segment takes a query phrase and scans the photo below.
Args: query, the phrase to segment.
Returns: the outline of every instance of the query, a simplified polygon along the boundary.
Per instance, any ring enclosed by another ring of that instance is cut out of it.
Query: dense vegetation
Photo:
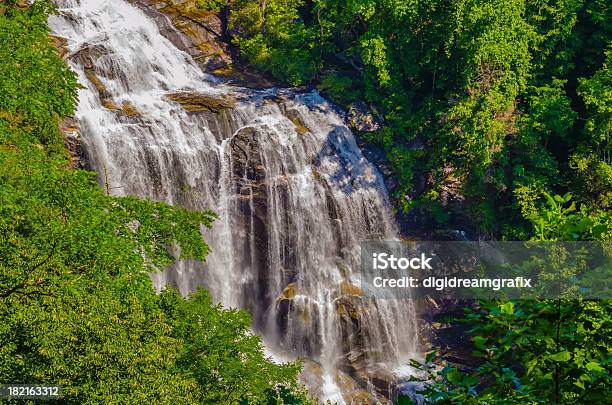
[[[383,130],[362,137],[384,148],[400,185],[394,196],[399,209],[431,218],[427,223],[442,227],[459,226],[484,237],[514,240],[611,240],[612,200],[611,132],[612,128],[612,21],[610,2],[603,0],[502,0],[200,0],[200,6],[228,14],[228,31],[244,62],[293,85],[314,84],[334,101],[346,106],[355,101],[366,101],[384,122]],[[610,301],[558,300],[507,302],[476,302],[452,322],[468,323],[480,366],[472,371],[448,367],[433,375],[437,382],[426,391],[427,398],[445,403],[604,403],[610,394],[611,339]]]
[[[464,316],[447,317],[447,321],[465,324],[473,344],[473,355],[481,364],[474,369],[464,369],[450,365],[436,371],[431,364],[413,364],[418,368],[429,371],[429,378],[435,382],[424,391],[431,402],[473,404],[481,403],[530,404],[549,403],[564,404],[606,403],[612,389],[610,381],[612,362],[611,314],[612,304],[611,300],[585,300],[569,295],[565,298],[542,300],[499,301],[478,301],[466,306]],[[536,241],[589,240],[603,228],[601,223],[597,224],[585,211],[576,212],[574,204],[569,204],[569,196],[549,198],[547,204],[532,215],[533,226],[538,230],[532,240]],[[573,270],[567,277],[578,275],[579,269],[568,266],[562,270]],[[566,253],[561,250],[550,256],[554,260]],[[430,361],[438,356],[433,352],[427,355]],[[608,255],[612,254],[607,243]],[[608,278],[612,269],[607,269]]]
[[[479,234],[514,239],[527,239],[532,228],[527,215],[544,192],[564,194],[567,190],[594,212],[609,211],[612,201],[612,172],[610,151],[612,63],[612,18],[609,2],[576,0],[553,1],[427,0],[200,0],[201,7],[229,9],[229,31],[245,62],[293,85],[314,83],[336,102],[346,105],[354,101],[367,101],[386,123],[383,130],[366,138],[384,147],[401,185],[395,196],[404,211],[417,210],[430,215],[440,226],[461,225]]]
[[[159,403],[277,403],[277,397],[290,398],[287,389],[295,389],[299,364],[276,365],[264,356],[259,337],[250,333],[250,317],[243,311],[223,309],[213,304],[204,290],[184,299],[173,289],[156,294],[148,274],[176,261],[169,247],[181,246],[181,256],[204,260],[208,249],[201,236],[201,226],[212,226],[215,216],[213,212],[192,212],[157,202],[107,196],[97,184],[94,173],[69,169],[69,161],[58,126],[58,120],[73,113],[78,85],[75,77],[58,55],[48,34],[46,17],[50,9],[47,1],[36,1],[33,6],[16,7],[16,1],[0,2],[0,320],[0,381],[4,383],[43,383],[64,385],[64,403],[105,403],[128,404]]]

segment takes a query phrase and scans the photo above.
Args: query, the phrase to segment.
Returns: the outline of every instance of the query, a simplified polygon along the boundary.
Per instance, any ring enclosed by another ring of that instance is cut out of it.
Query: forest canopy
[[[608,224],[612,198],[612,178],[610,133],[612,126],[612,18],[609,2],[602,0],[533,1],[517,0],[412,0],[200,0],[201,7],[225,12],[228,20],[228,33],[246,63],[293,85],[314,84],[330,99],[346,106],[355,101],[366,101],[385,123],[382,130],[362,136],[372,144],[383,147],[400,185],[394,193],[398,206],[405,212],[417,213],[439,227],[460,226],[477,234],[506,239],[527,239],[533,229],[528,217],[543,200],[544,193],[573,194],[575,201]]]

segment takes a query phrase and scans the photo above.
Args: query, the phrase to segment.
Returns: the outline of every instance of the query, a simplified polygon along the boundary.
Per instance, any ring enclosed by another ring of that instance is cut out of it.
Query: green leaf
[[[550,355],[549,358],[550,359],[557,362],[566,362],[570,360],[571,356],[570,352],[566,351],[562,351],[553,355]]]
[[[462,380],[463,376],[463,374],[456,369],[452,368],[447,372],[446,377],[449,382],[453,384],[460,384]]]
[[[514,314],[514,305],[512,302],[508,302],[500,305],[500,310],[502,314],[505,314],[510,315]]]
[[[536,365],[537,365],[539,359],[535,358],[533,359],[527,363],[527,375],[531,374],[531,373]]]
[[[478,378],[474,376],[466,375],[468,376],[465,376],[462,383],[466,386],[469,387],[474,385],[478,383]]]
[[[605,367],[604,369],[598,362],[588,362],[585,367],[590,371],[603,372],[605,371]]]
[[[486,349],[485,342],[487,342],[487,338],[480,336],[475,336],[472,340],[477,348],[484,349]]]

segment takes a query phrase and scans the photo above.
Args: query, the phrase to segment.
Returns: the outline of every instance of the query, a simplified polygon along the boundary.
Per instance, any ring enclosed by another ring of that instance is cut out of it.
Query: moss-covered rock
[[[297,294],[297,285],[294,281],[293,283],[289,283],[285,288],[281,294],[277,299],[278,300],[286,300],[293,299]]]
[[[85,70],[85,74],[88,79],[95,87],[101,99],[105,99],[110,97],[110,95],[107,90],[106,87],[98,76],[94,73],[93,69],[90,69],[86,68]]]
[[[341,317],[342,321],[352,324],[356,325],[360,323],[361,319],[361,314],[359,310],[361,303],[359,297],[352,295],[343,295],[334,301],[335,307],[337,314]]]
[[[176,46],[187,53],[206,71],[221,77],[236,85],[252,88],[265,88],[279,86],[282,84],[264,75],[248,71],[239,65],[237,51],[231,43],[231,36],[227,31],[227,22],[223,18],[223,14],[199,9],[195,0],[130,0],[134,3],[147,10],[151,16],[157,20],[160,27],[160,32]],[[164,16],[169,18],[172,26],[167,28],[168,24]]]
[[[139,117],[140,113],[138,111],[134,106],[134,105],[127,101],[124,101],[121,106],[120,110],[125,116],[132,117]]]
[[[342,295],[346,295],[363,296],[364,294],[362,289],[350,283],[348,280],[345,280],[341,282],[340,287],[340,291]]]
[[[290,109],[283,111],[283,114],[295,125],[297,133],[300,135],[305,135],[310,132],[306,125],[302,120],[298,111],[294,109]]]
[[[194,59],[204,70],[211,71],[218,69],[231,69],[233,62],[229,49],[229,45],[223,40],[223,24],[220,17],[216,13],[198,8],[196,0],[132,0],[136,3],[162,13],[170,18],[171,24],[183,34],[184,38],[176,38],[176,33],[169,32],[161,32],[184,51],[191,55]]]
[[[178,103],[188,112],[194,112],[209,111],[214,113],[218,113],[226,109],[234,108],[235,100],[228,96],[214,96],[190,92],[179,92],[177,93],[170,93],[166,95],[168,99]]]
[[[80,169],[84,167],[83,161],[82,156],[83,158],[82,140],[79,126],[75,119],[71,117],[65,117],[59,121],[59,129],[63,136],[65,145],[70,161],[69,167],[73,169]]]

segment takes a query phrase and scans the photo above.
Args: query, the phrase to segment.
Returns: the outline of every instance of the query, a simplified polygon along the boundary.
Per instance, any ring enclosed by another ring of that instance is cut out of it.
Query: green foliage
[[[540,140],[545,143],[554,142],[567,142],[564,137],[568,136],[576,118],[577,114],[571,107],[571,100],[566,96],[563,86],[567,83],[559,80],[554,80],[551,84],[544,86],[533,88],[530,103],[530,112],[525,123],[526,131],[532,131],[538,134]]]
[[[205,291],[201,290],[196,293],[186,302],[173,290],[162,293],[160,298],[162,307],[173,328],[173,336],[184,343],[185,349],[177,360],[178,367],[197,382],[197,397],[205,403],[236,403],[243,401],[250,403],[264,403],[277,383],[287,387],[295,387],[295,377],[302,367],[298,364],[278,365],[271,362],[264,356],[261,339],[250,331],[251,320],[247,313],[237,310],[224,310],[218,306],[214,306]]]
[[[453,403],[562,403],[566,404],[604,403],[609,393],[610,363],[611,365],[609,331],[611,324],[610,311],[612,307],[609,301],[577,301],[545,300],[541,301],[523,301],[515,303],[482,302],[477,310],[467,309],[464,321],[473,327],[470,331],[474,348],[473,355],[481,359],[481,364],[475,371],[469,372],[448,367],[439,372],[429,370],[435,382],[426,388],[426,395],[432,402]]]
[[[47,138],[52,131],[58,116],[66,116],[72,113],[76,96],[75,89],[77,84],[75,76],[61,59],[56,56],[56,51],[48,37],[46,14],[51,8],[48,1],[38,1],[26,12],[19,11],[8,5],[0,5],[0,78],[0,110],[3,118],[12,125],[31,126],[39,126],[44,130],[37,132],[41,143],[47,144],[52,140]]]
[[[578,94],[582,97],[588,113],[582,142],[570,158],[570,163],[576,177],[574,179],[575,187],[582,192],[584,200],[600,208],[609,210],[612,206],[612,90],[612,71],[609,67],[612,63],[612,50],[608,49],[605,53],[606,59],[601,68],[590,78],[583,78],[579,80]]]
[[[317,87],[322,93],[333,101],[345,105],[354,100],[359,99],[359,89],[355,87],[355,82],[350,76],[342,76],[335,73],[329,73],[324,75],[320,83]]]
[[[197,6],[203,9],[209,10],[212,11],[219,11],[225,6],[227,6],[228,2],[228,0],[197,0]]]
[[[302,6],[302,0],[238,0],[231,2],[229,23],[230,29],[236,33],[234,40],[235,44],[239,46],[241,55],[252,65],[277,77],[293,85],[298,85],[309,79],[316,72],[318,64],[311,44],[313,39],[313,32],[298,21],[298,8]]]
[[[477,305],[465,309],[465,315],[454,320],[468,325],[474,351],[473,356],[481,360],[480,366],[471,371],[447,367],[438,372],[429,364],[418,364],[419,368],[428,371],[432,383],[426,386],[425,394],[431,402],[452,403],[560,403],[567,404],[604,403],[609,396],[612,359],[612,341],[610,337],[612,305],[611,300],[549,299],[545,300],[501,301],[480,301]],[[612,225],[608,214],[594,215],[583,209],[577,209],[569,194],[562,196],[545,194],[545,203],[529,211],[535,234],[532,240],[582,240],[597,239],[610,240]],[[578,273],[564,275],[570,277]]]
[[[0,4],[0,179],[0,381],[16,383],[40,383],[64,385],[64,403],[92,404],[193,403],[269,403],[282,396],[303,404],[307,398],[296,382],[299,364],[276,364],[264,356],[260,339],[249,330],[250,318],[244,311],[225,310],[213,304],[202,290],[185,300],[174,289],[157,294],[148,275],[184,258],[204,260],[209,250],[201,235],[202,227],[210,227],[217,216],[211,211],[194,212],[158,202],[106,195],[96,182],[95,173],[70,169],[57,119],[73,113],[78,83],[53,46],[46,25],[49,2],[39,0],[27,9],[19,9],[9,2]]]
[[[247,62],[293,85],[313,81],[333,100],[346,105],[355,100],[365,100],[381,111],[387,127],[367,139],[384,146],[401,185],[396,195],[397,205],[407,211],[418,209],[437,217],[445,210],[450,219],[444,227],[461,217],[472,223],[475,232],[509,238],[522,234],[529,225],[522,217],[519,196],[530,188],[539,192],[573,192],[578,199],[594,209],[609,209],[610,195],[610,48],[612,33],[609,2],[576,0],[494,1],[470,0],[434,1],[317,0],[310,2],[294,0],[229,1],[231,34]],[[426,146],[417,156],[405,144],[416,139]],[[414,186],[419,178],[427,181],[421,195],[415,195]],[[452,189],[453,199],[465,203],[449,205],[444,190]],[[438,204],[430,204],[428,192],[438,193]],[[480,211],[468,207],[481,207],[491,213],[484,221]]]

